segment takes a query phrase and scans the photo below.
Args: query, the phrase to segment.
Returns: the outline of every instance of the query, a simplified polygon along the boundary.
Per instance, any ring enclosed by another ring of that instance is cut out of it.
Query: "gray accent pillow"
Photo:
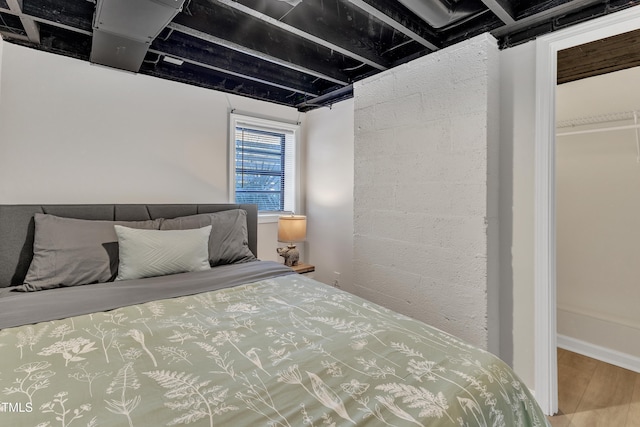
[[[118,238],[119,250],[119,268],[116,280],[127,280],[196,271],[210,270],[208,247],[211,225],[202,228],[185,230],[143,230],[130,228],[115,224],[114,228]]]
[[[163,219],[160,228],[162,230],[180,230],[200,228],[208,225],[212,226],[209,242],[209,258],[211,266],[246,262],[256,260],[248,245],[247,216],[245,209],[233,209],[214,213],[199,214],[171,219]]]
[[[34,247],[34,255],[27,273],[24,284],[16,287],[17,291],[35,291],[67,286],[73,286],[112,281],[116,277],[118,266],[118,245],[114,225],[125,225],[132,228],[149,229],[158,229],[162,220],[130,221],[105,221],[65,218],[47,214],[35,213],[34,218],[35,224]]]

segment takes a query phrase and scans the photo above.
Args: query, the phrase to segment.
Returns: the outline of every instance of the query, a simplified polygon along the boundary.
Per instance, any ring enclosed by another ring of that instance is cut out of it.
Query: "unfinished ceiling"
[[[328,105],[352,96],[352,83],[382,71],[488,31],[497,37],[501,48],[517,45],[543,34],[636,5],[640,0],[551,0],[540,2],[526,0],[97,0],[0,0],[0,32],[5,40],[46,51],[148,75],[295,107],[302,111]]]

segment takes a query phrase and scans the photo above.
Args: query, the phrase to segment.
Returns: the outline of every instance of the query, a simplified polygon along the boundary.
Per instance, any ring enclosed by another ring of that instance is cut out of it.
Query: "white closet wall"
[[[559,345],[633,369],[640,370],[640,311],[637,306],[640,299],[640,164],[638,160],[636,133],[635,129],[612,129],[635,124],[632,119],[558,129],[558,133],[607,128],[604,132],[557,136],[557,244],[558,322]],[[631,111],[640,103],[640,86],[633,83],[640,78],[640,70],[632,69],[562,85],[558,89],[558,122]]]

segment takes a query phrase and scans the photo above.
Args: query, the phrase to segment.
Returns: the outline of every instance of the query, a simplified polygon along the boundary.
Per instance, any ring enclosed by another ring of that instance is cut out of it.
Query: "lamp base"
[[[300,255],[298,250],[295,245],[289,245],[285,248],[277,248],[277,253],[284,258],[284,265],[291,267],[298,264]]]

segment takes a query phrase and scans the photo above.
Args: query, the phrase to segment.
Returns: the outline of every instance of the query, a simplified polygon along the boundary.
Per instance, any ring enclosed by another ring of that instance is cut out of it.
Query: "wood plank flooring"
[[[640,427],[640,374],[635,372],[568,351],[558,348],[558,374],[559,414],[548,418],[553,427]]]

